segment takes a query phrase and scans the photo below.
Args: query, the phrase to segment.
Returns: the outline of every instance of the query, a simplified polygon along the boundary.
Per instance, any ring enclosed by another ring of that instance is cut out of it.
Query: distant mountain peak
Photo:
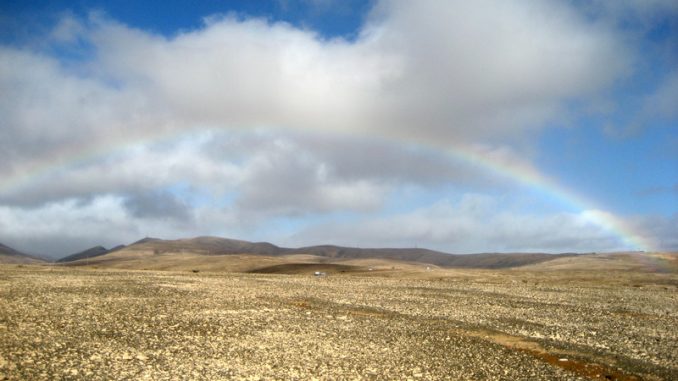
[[[90,248],[81,252],[75,253],[62,258],[56,261],[58,263],[70,262],[82,259],[86,259],[101,256],[106,254],[110,252],[110,251],[102,246],[96,246],[91,248]]]
[[[0,242],[0,263],[30,263],[45,262],[46,259],[24,253],[5,245]]]

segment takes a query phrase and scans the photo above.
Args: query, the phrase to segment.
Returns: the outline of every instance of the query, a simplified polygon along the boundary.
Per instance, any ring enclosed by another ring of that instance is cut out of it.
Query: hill
[[[147,237],[131,244],[118,250],[127,253],[151,252],[156,255],[163,254],[181,254],[220,255],[247,254],[276,256],[282,254],[282,249],[272,244],[264,242],[251,242],[239,240],[205,236],[195,238],[171,240],[165,240]]]
[[[385,248],[373,249],[353,248],[326,245],[292,249],[283,249],[288,253],[308,254],[336,259],[350,259],[373,258],[422,263],[445,267],[466,268],[479,268],[492,269],[509,268],[550,261],[558,258],[574,256],[575,254],[516,253],[490,253],[459,255],[418,248]]]
[[[109,250],[101,246],[96,246],[81,252],[75,253],[62,258],[57,260],[56,263],[62,263],[75,261],[83,259],[87,259],[96,257],[107,254],[111,252],[119,250],[125,247],[121,245]]]
[[[46,262],[44,259],[24,253],[7,246],[0,243],[0,264],[24,264],[41,263]]]
[[[113,252],[103,252],[101,247],[91,249],[98,255],[86,257],[86,252],[76,254],[82,257],[67,263],[82,265],[86,264],[83,258],[89,258],[86,263],[120,268],[181,269],[192,267],[209,270],[211,268],[227,271],[265,271],[278,272],[282,270],[304,268],[308,269],[310,264],[339,265],[344,266],[346,261],[365,260],[381,260],[392,264],[381,267],[404,267],[415,264],[427,266],[494,269],[509,268],[539,263],[576,254],[481,254],[457,255],[419,248],[387,248],[367,249],[325,245],[296,248],[282,248],[267,242],[253,242],[215,237],[197,237],[188,239],[166,240],[146,238]],[[357,271],[366,270],[371,266],[359,266],[351,268]],[[245,259],[247,263],[233,263]]]
[[[618,253],[604,253],[575,257],[557,258],[551,261],[541,263],[533,264],[520,268],[520,270],[533,271],[574,272],[589,271],[587,272],[622,271],[664,273],[678,273],[678,253],[674,252],[660,253],[632,252],[622,252]]]

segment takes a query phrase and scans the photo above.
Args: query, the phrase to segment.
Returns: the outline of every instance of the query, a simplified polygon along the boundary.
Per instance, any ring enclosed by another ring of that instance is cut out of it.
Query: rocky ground
[[[113,379],[193,380],[198,379],[289,380],[334,379],[569,380],[591,379],[650,380],[678,380],[678,277],[670,274],[550,274],[510,271],[432,271],[423,276],[338,276],[183,273],[105,270],[6,265],[0,267],[0,380]]]

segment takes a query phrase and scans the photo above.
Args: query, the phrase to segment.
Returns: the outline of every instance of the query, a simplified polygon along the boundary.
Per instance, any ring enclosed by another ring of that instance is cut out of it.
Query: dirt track
[[[418,280],[416,276],[386,278],[380,277],[238,274],[177,273],[0,266],[0,379],[422,379],[503,379],[510,380],[559,379],[678,379],[678,280],[675,275],[646,274],[626,278],[613,274],[594,276],[478,271],[435,271]]]

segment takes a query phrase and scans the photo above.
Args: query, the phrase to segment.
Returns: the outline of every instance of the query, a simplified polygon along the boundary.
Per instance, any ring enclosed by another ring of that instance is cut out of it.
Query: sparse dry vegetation
[[[439,270],[400,273],[383,271],[314,277],[310,274],[285,275],[194,272],[123,271],[101,269],[3,265],[0,269],[0,379],[20,380],[27,379],[299,379],[500,379],[523,380],[546,379],[574,380],[579,379],[668,380],[678,378],[678,278],[675,274],[458,270]]]

